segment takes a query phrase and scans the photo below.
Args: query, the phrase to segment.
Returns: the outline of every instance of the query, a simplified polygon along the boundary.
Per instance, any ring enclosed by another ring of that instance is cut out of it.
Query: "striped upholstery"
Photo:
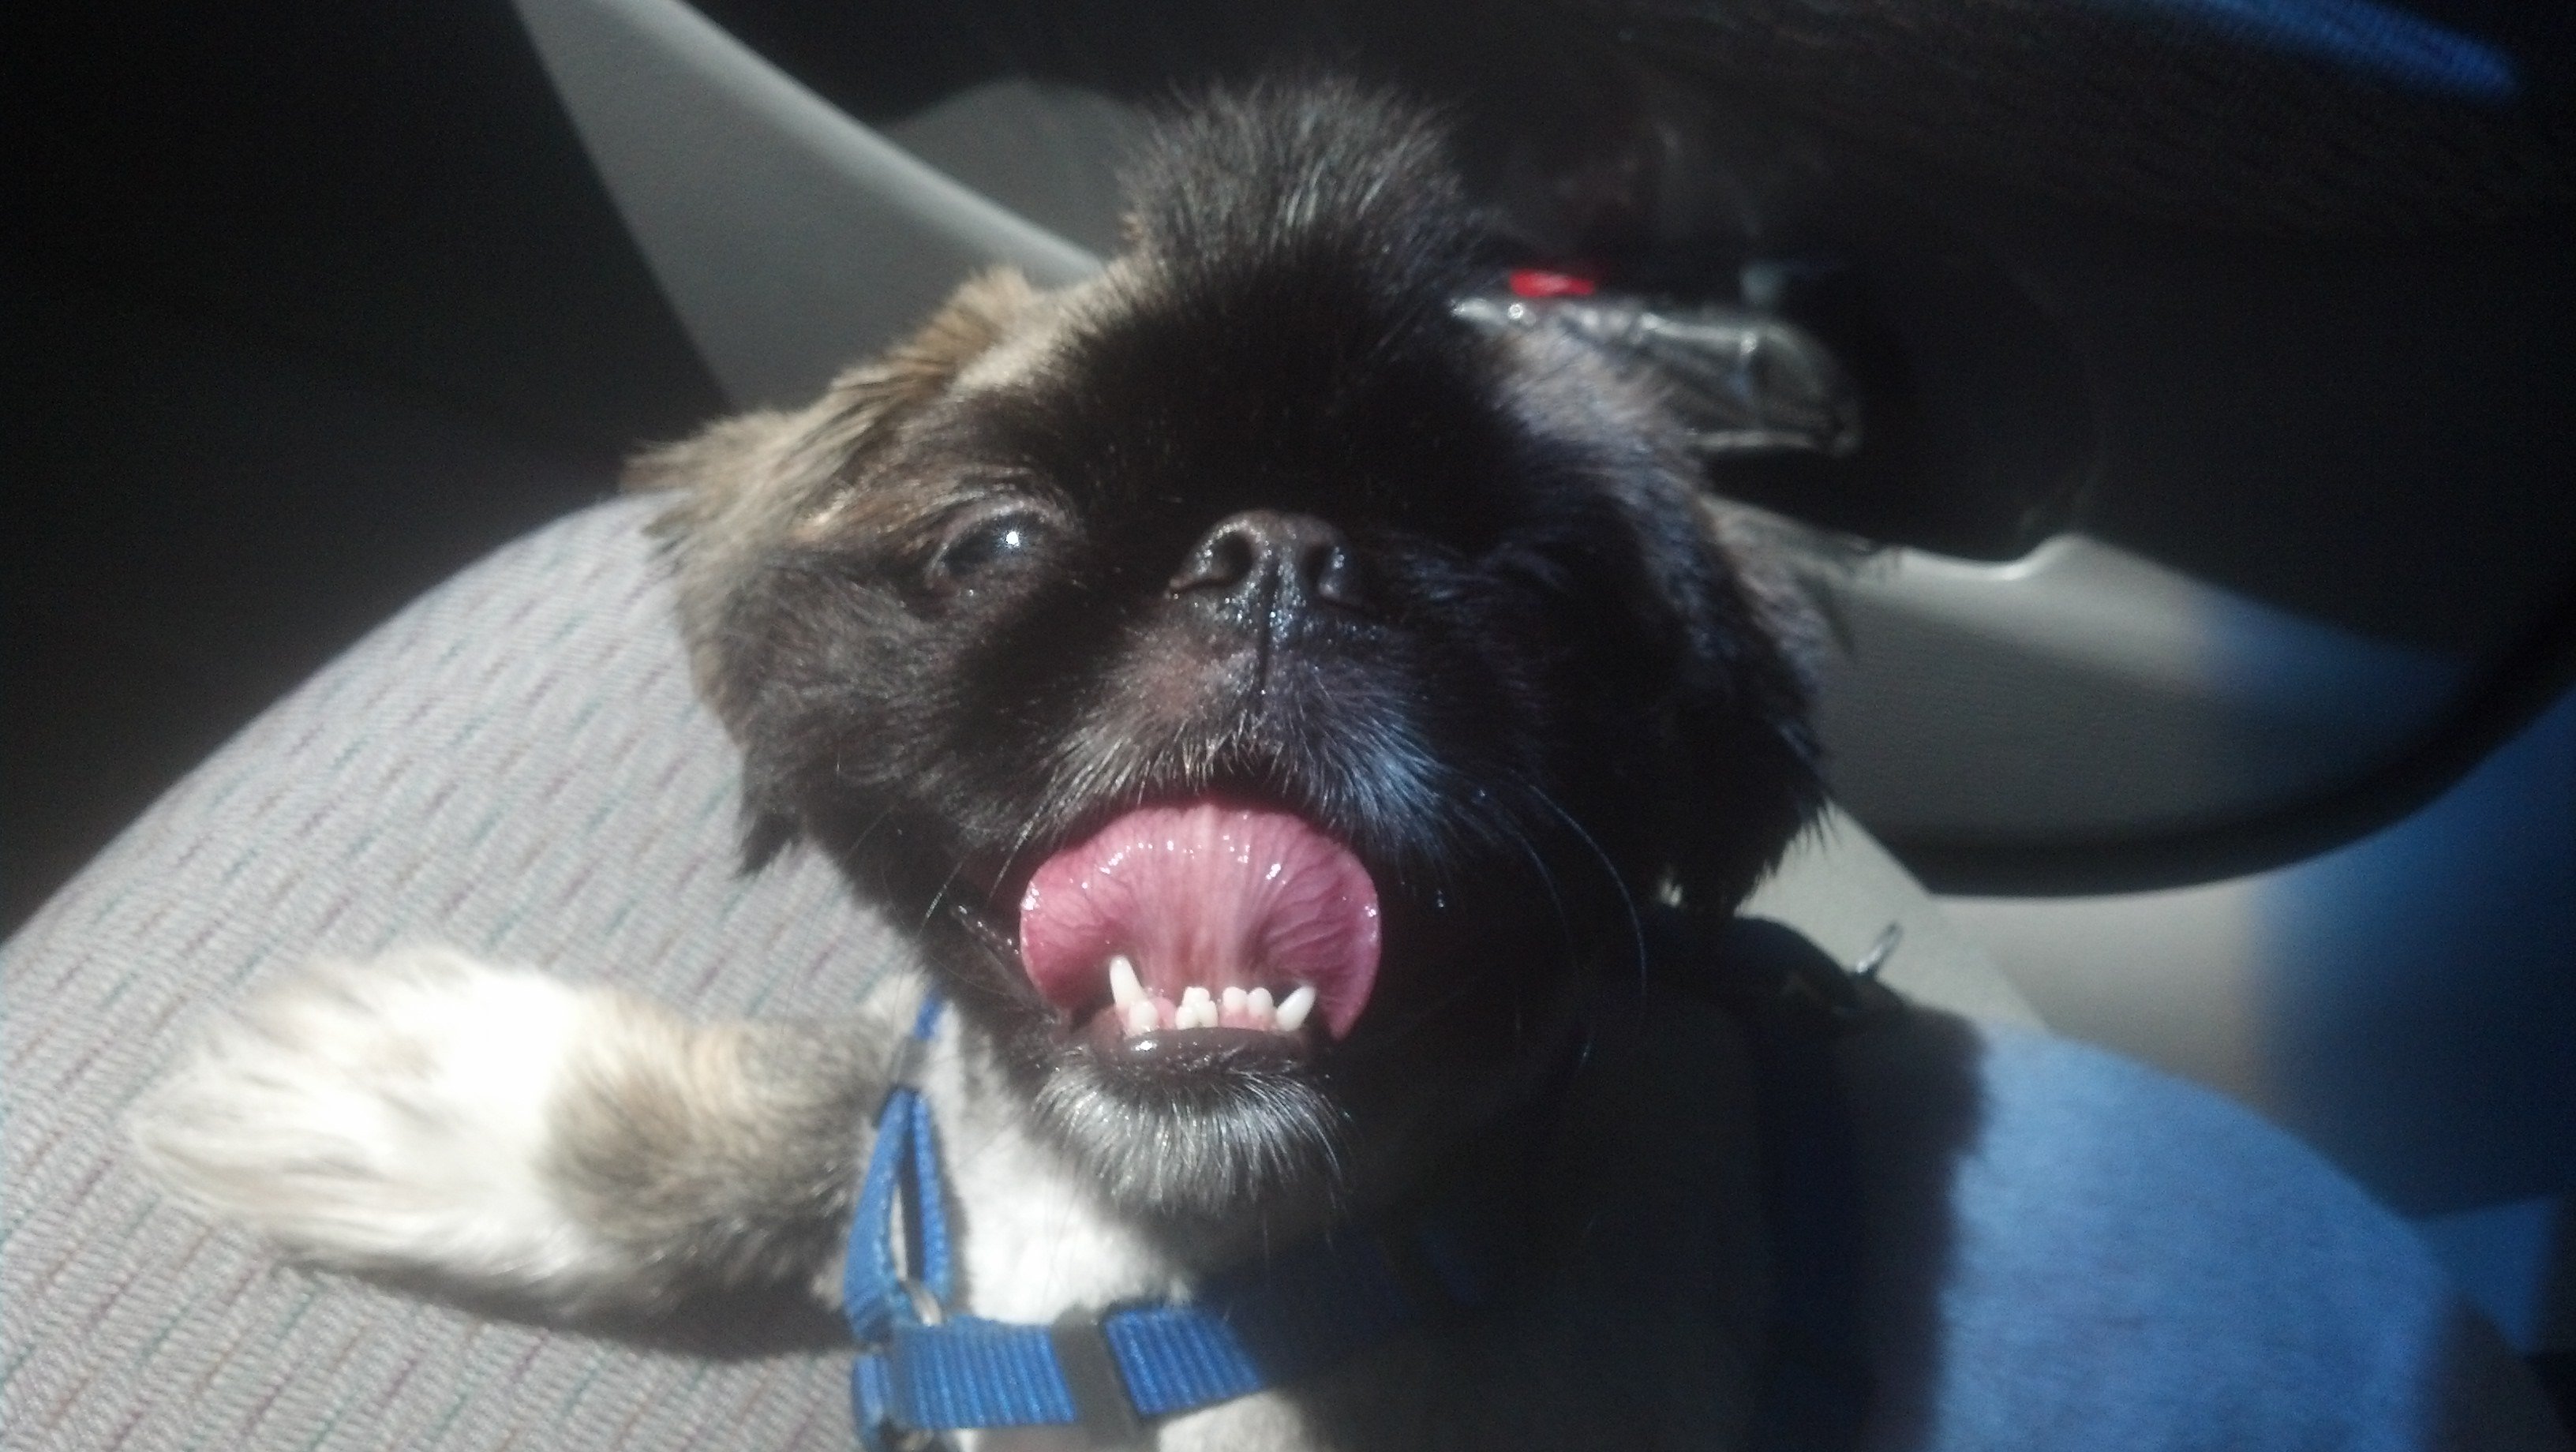
[[[822,862],[795,858],[746,883],[732,873],[733,756],[718,727],[692,701],[656,562],[638,530],[647,506],[628,500],[582,513],[507,548],[413,606],[258,720],[148,813],[0,951],[5,1000],[5,1216],[0,1244],[0,1441],[14,1449],[848,1448],[844,1353],[828,1347],[722,1358],[512,1324],[347,1279],[290,1269],[252,1240],[165,1202],[123,1153],[118,1117],[200,1015],[313,953],[365,954],[405,939],[436,939],[580,978],[610,978],[700,1012],[825,1013],[849,1002],[898,951],[878,923],[851,906]]]

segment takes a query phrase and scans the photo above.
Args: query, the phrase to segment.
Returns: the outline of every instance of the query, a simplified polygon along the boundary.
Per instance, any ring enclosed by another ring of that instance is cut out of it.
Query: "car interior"
[[[1219,7],[1160,0],[475,0],[408,8],[249,0],[159,12],[40,2],[14,10],[8,93],[22,179],[5,257],[9,339],[5,930],[19,935],[173,784],[410,601],[517,537],[617,495],[622,459],[733,409],[798,403],[994,262],[1067,283],[1117,247],[1119,157],[1147,115],[1212,80],[1335,70],[1389,82],[1444,106],[1491,229],[1495,320],[1560,308],[1687,400],[1713,492],[1744,507],[1823,613],[1818,703],[1838,826],[1930,892],[1926,923],[1996,969],[2028,1017],[2232,1096],[2302,1138],[2407,1220],[2576,1420],[2576,407],[2576,7],[2493,0],[2004,0],[1969,11],[1899,0],[1526,0],[1393,7],[1334,0]],[[1829,950],[1857,957],[1878,927],[1855,920]],[[12,997],[43,961],[9,954]]]

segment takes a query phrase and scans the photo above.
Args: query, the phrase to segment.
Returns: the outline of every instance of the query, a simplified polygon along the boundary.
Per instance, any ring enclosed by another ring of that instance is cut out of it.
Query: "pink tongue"
[[[1176,1003],[1187,987],[1269,989],[1280,999],[1300,984],[1314,987],[1320,1020],[1335,1039],[1346,1035],[1368,1001],[1380,955],[1379,905],[1372,880],[1350,851],[1287,812],[1206,803],[1134,810],[1038,867],[1021,904],[1020,941],[1026,971],[1046,999],[1071,1013],[1108,998],[1106,963],[1113,954],[1130,957],[1147,992]]]

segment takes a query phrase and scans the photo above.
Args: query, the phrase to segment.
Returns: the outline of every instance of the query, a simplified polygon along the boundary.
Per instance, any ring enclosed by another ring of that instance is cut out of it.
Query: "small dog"
[[[697,685],[743,749],[749,862],[809,843],[917,940],[924,983],[952,1005],[919,1062],[904,1062],[917,989],[882,995],[846,1024],[692,1024],[635,999],[428,950],[308,973],[217,1028],[136,1116],[137,1143],[174,1187],[325,1265],[438,1277],[565,1313],[669,1310],[710,1289],[801,1282],[835,1298],[874,1110],[892,1085],[917,1086],[948,1143],[959,1271],[948,1311],[1027,1325],[1132,1302],[1184,1302],[1231,1269],[1429,1203],[1502,1206],[1495,1309],[1409,1330],[1292,1384],[1160,1419],[1135,1434],[1167,1448],[1737,1446],[1757,1440],[1775,1265],[1745,1034],[1726,1010],[1645,983],[1644,903],[1718,929],[1820,804],[1795,605],[1730,538],[1656,399],[1566,336],[1477,330],[1454,307],[1479,285],[1478,236],[1434,124],[1373,91],[1332,84],[1218,96],[1163,128],[1134,177],[1130,248],[1092,280],[1048,294],[1003,271],[968,283],[919,333],[797,413],[752,413],[640,460],[637,481],[674,497],[664,524]],[[1974,1101],[1968,1031],[1925,1014],[1854,1077],[1889,1243],[1922,1247]],[[1926,1391],[1874,1413],[1890,1445],[1940,1444]],[[1923,1290],[1882,1341],[1919,1369],[1933,1295]]]

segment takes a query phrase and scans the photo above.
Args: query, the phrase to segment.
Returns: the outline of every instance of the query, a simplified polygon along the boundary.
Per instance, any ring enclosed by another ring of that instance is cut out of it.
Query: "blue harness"
[[[860,1351],[851,1374],[855,1422],[865,1452],[912,1452],[954,1429],[1046,1425],[1081,1427],[1096,1448],[1145,1447],[1149,1420],[1205,1407],[1309,1376],[1406,1329],[1481,1308],[1487,1296],[1464,1249],[1437,1225],[1329,1237],[1208,1281],[1194,1300],[1075,1312],[1044,1327],[948,1314],[954,1291],[953,1255],[935,1131],[917,1079],[944,1004],[935,992],[924,1002],[892,1075],[849,1233],[843,1310]],[[1767,1381],[1755,1424],[1759,1448],[1833,1449],[1854,1443],[1869,1405],[1867,1369],[1858,1354],[1856,1181],[1848,1120],[1822,1046],[1859,1017],[1869,982],[1852,977],[1780,925],[1745,921],[1730,941],[1730,956],[1755,968],[1735,971],[1720,996],[1745,1007],[1764,1095],[1765,1202],[1772,1226],[1777,1283]]]
[[[1137,1447],[1149,1439],[1144,1420],[1206,1407],[1312,1374],[1402,1330],[1477,1307],[1483,1298],[1470,1268],[1449,1238],[1430,1228],[1328,1238],[1215,1278],[1192,1301],[1077,1312],[1043,1327],[946,1314],[955,1286],[934,1126],[915,1079],[943,1005],[935,993],[921,1008],[885,1101],[853,1220],[844,1279],[844,1311],[861,1351],[852,1372],[852,1395],[860,1441],[869,1452],[894,1452],[925,1434],[983,1426],[1080,1425],[1098,1447]],[[906,1241],[902,1267],[896,1263],[897,1236]]]

